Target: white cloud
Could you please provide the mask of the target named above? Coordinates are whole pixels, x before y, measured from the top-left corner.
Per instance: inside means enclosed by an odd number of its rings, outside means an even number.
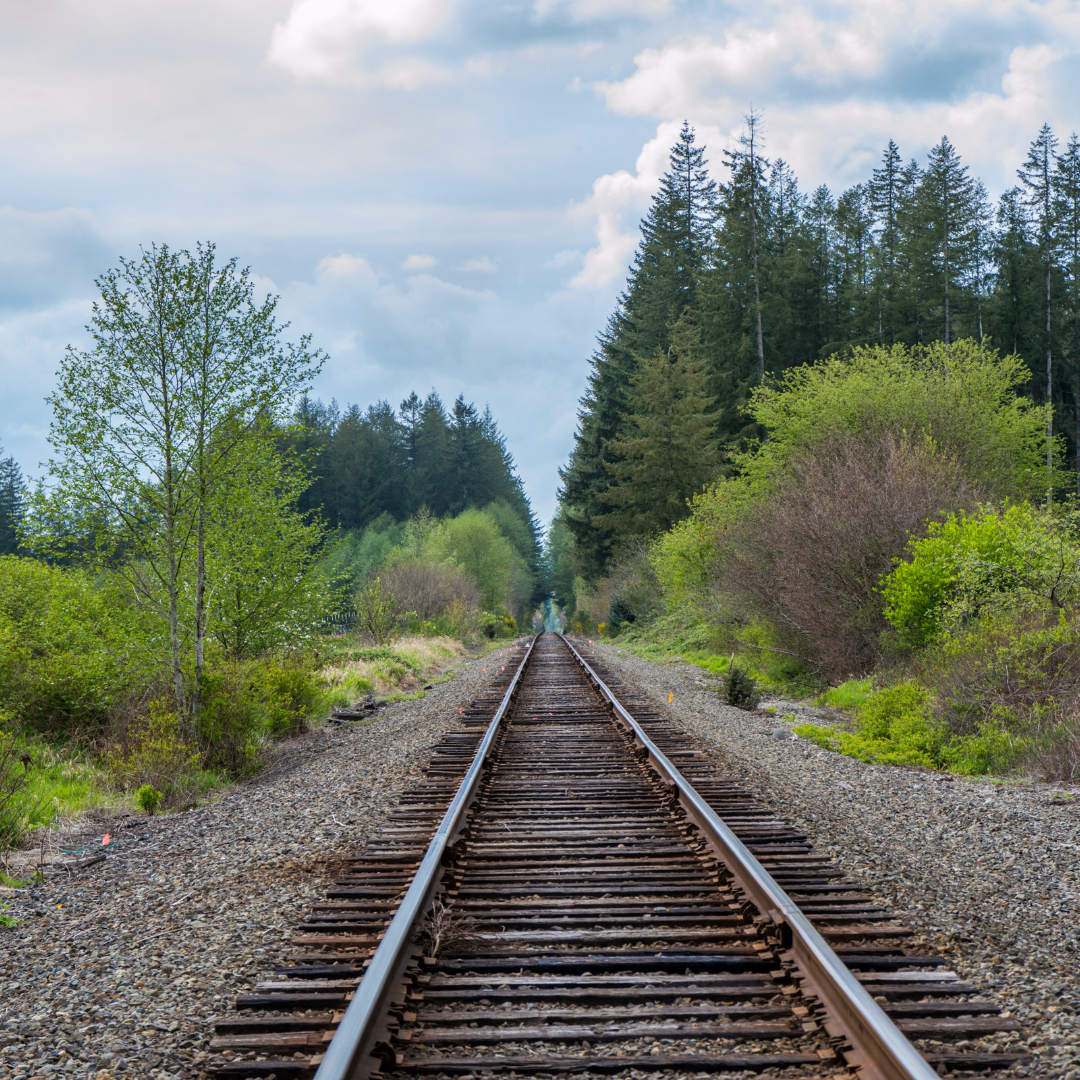
[[[456,268],[460,271],[473,272],[494,273],[497,269],[497,262],[486,256],[481,256],[467,260]]]
[[[636,17],[657,18],[667,15],[673,7],[673,0],[535,0],[534,11],[538,17],[543,18],[557,12],[565,12],[576,22],[585,22],[600,19],[609,19],[623,17]]]
[[[356,284],[369,289],[377,288],[379,281],[378,276],[367,261],[361,256],[345,253],[335,256],[326,256],[316,265],[316,279],[321,282],[337,279],[347,279]]]
[[[582,252],[577,249],[565,249],[555,254],[545,265],[551,268],[561,268],[576,263],[582,262],[583,258]]]
[[[434,256],[423,254],[414,254],[407,257],[403,264],[403,268],[409,270],[424,270],[433,268],[436,264],[437,260]]]
[[[573,217],[595,217],[597,245],[586,253],[583,267],[570,283],[574,286],[605,287],[624,273],[638,241],[637,218],[657,188],[659,180],[667,165],[669,149],[677,137],[679,122],[667,122],[659,125],[656,137],[646,144],[636,161],[636,173],[632,175],[625,170],[599,177],[594,183],[592,196],[570,208]],[[632,231],[623,231],[623,212],[628,209],[635,210]]]
[[[353,69],[356,55],[372,45],[387,44],[412,44],[433,37],[443,28],[453,11],[453,0],[295,0],[286,20],[273,28],[268,60],[302,79],[318,81],[354,81],[358,78]],[[426,82],[446,77],[446,70],[414,59],[385,65],[374,77],[385,85],[413,90]]]

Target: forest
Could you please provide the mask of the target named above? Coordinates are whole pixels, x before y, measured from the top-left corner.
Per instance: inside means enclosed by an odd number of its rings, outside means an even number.
[[[1080,532],[1076,497],[1080,480],[1080,138],[1062,141],[1044,125],[996,205],[945,136],[920,163],[889,142],[869,178],[836,196],[824,185],[807,194],[786,162],[765,157],[761,116],[751,113],[735,149],[725,150],[715,177],[690,125],[684,126],[647,215],[625,289],[599,340],[545,550],[552,593],[576,632],[601,633],[653,657],[677,654],[723,672],[730,701],[753,704],[762,689],[856,709],[858,730],[805,727],[800,735],[866,759],[983,773],[1025,767],[1068,778],[1080,767]]]

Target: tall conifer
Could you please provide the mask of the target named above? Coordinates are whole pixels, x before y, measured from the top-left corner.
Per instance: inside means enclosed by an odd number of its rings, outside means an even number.
[[[698,280],[707,253],[709,229],[715,212],[716,184],[708,175],[703,147],[696,146],[694,129],[684,122],[658,191],[641,226],[641,237],[625,289],[593,355],[586,396],[582,399],[574,447],[567,467],[559,472],[563,482],[559,497],[565,509],[564,519],[575,538],[577,556],[582,572],[591,579],[603,573],[612,555],[615,534],[597,521],[607,511],[602,496],[612,481],[608,466],[618,461],[617,440],[628,431],[628,395],[639,357],[668,349],[672,325],[694,304]]]

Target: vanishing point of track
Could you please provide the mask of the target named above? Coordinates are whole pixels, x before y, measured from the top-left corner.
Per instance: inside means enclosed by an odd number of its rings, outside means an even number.
[[[460,729],[443,737],[421,782],[405,793],[383,829],[297,930],[287,964],[236,1002],[236,1013],[216,1024],[214,1073],[222,1078],[307,1078],[532,1076],[897,1077],[967,1076],[1011,1068],[1017,1055],[971,1052],[969,1041],[1018,1028],[946,967],[943,958],[905,950],[906,929],[795,830],[717,771],[683,734],[596,662],[588,660],[557,635],[547,634],[518,649],[487,695],[462,713]]]

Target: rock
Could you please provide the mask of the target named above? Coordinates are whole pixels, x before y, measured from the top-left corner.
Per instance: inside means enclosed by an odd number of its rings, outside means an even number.
[[[793,737],[791,732],[786,728],[775,728],[770,733],[770,737],[777,741],[782,741],[787,740]]]

